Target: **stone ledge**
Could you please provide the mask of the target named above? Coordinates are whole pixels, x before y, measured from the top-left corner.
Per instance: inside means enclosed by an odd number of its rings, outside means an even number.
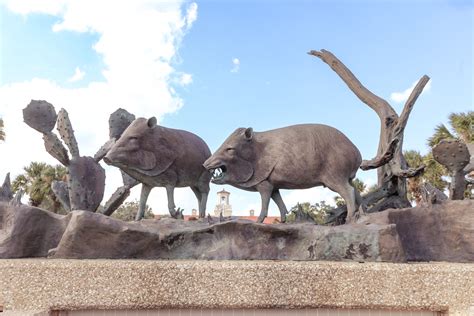
[[[382,263],[264,261],[187,261],[116,260],[8,259],[0,261],[0,302],[5,311],[101,309],[213,308],[353,308],[448,311],[450,315],[468,315],[470,306],[474,305],[474,264],[444,263],[422,263],[404,264]]]

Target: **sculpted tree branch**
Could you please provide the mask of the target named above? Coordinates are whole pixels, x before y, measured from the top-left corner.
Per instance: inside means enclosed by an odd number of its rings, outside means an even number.
[[[405,178],[419,175],[424,169],[424,165],[417,168],[409,168],[402,151],[404,131],[410,114],[416,101],[429,81],[429,77],[425,75],[421,78],[411,93],[406,102],[403,110],[399,116],[391,105],[384,99],[376,95],[366,88],[356,77],[335,55],[324,49],[320,51],[311,50],[308,54],[317,57],[330,66],[356,96],[364,103],[376,112],[381,122],[380,135],[378,149],[376,157],[370,160],[364,160],[361,165],[361,170],[377,169],[378,183],[379,189],[385,192],[392,192],[388,195],[381,195],[380,200],[373,200],[374,195],[370,195],[370,201],[367,205],[372,204],[373,210],[380,211],[390,207],[407,207],[411,206],[406,196],[407,191]],[[363,202],[368,202],[366,197]]]

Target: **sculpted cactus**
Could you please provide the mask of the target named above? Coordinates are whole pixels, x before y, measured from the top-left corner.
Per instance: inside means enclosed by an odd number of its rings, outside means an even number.
[[[467,184],[465,177],[467,172],[463,169],[469,164],[470,158],[470,153],[466,144],[459,140],[445,139],[433,148],[433,156],[436,161],[443,165],[449,170],[451,174],[450,195],[450,199],[456,200],[460,200],[464,198],[464,194]]]
[[[23,114],[24,122],[34,129],[44,134],[50,133],[53,129],[56,123],[57,117],[55,110],[53,105],[43,100],[32,100],[28,106],[23,110]]]
[[[106,142],[96,154],[95,159],[102,159],[109,151],[112,148],[128,126],[135,120],[135,116],[122,108],[120,108],[111,114],[109,120],[109,132],[110,140]],[[116,190],[105,204],[103,214],[109,216],[123,203],[130,194],[130,189],[140,183],[140,182],[131,177],[121,170],[122,177],[124,185],[116,189]]]
[[[67,183],[63,181],[58,181],[54,180],[51,185],[51,188],[54,193],[63,207],[66,211],[70,211],[71,209],[69,197],[68,188]]]
[[[52,132],[48,132],[48,133],[43,134],[43,138],[45,146],[46,149],[49,154],[55,158],[65,166],[69,165],[69,156],[67,150],[63,145],[59,138],[53,133]]]
[[[77,210],[84,210],[95,212],[103,197],[105,182],[105,172],[95,159],[88,157],[80,157],[77,143],[67,111],[62,108],[57,116],[55,110],[49,102],[33,100],[23,111],[24,122],[36,130],[42,133],[45,147],[48,152],[68,169],[67,184],[67,195],[64,184],[53,184],[53,191],[66,209]],[[70,160],[67,150],[59,139],[52,131],[56,122],[59,134],[69,149],[72,158]],[[69,200],[69,208],[67,203],[65,202]]]
[[[78,145],[72,127],[67,111],[62,108],[58,114],[57,125],[57,129],[62,139],[68,147],[71,154],[74,159],[80,157]]]

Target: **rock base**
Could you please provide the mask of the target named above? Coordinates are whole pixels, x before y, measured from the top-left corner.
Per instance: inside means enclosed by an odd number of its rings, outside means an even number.
[[[135,258],[140,259],[189,259],[220,260],[295,260],[372,261],[400,262],[409,261],[435,261],[474,262],[474,201],[448,201],[439,205],[387,211],[367,216],[355,224],[331,227],[314,225],[309,223],[265,225],[243,220],[235,220],[209,225],[207,220],[185,221],[166,218],[159,220],[144,220],[140,222],[125,222],[99,214],[76,210],[66,216],[58,215],[36,208],[23,206],[17,207],[0,203],[0,258],[40,257],[94,259],[100,258],[115,259]]]

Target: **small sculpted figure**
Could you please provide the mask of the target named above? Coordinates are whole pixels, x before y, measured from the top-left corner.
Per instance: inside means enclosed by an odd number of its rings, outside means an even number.
[[[166,187],[168,202],[168,208],[171,216],[177,218],[182,216],[181,212],[175,210],[174,187],[190,187],[198,199],[199,207],[199,217],[204,219],[211,175],[203,167],[203,163],[211,154],[209,149],[205,142],[196,135],[186,131],[168,128],[157,125],[157,119],[153,117],[149,119],[141,118],[135,119],[123,133],[104,158],[105,163],[118,167],[132,177],[142,183],[142,187],[139,210],[135,220],[139,220],[143,217],[148,196],[153,187]]]
[[[270,198],[274,200],[280,210],[282,223],[286,218],[287,210],[279,191],[281,189],[304,189],[323,185],[340,194],[346,202],[348,213],[347,222],[351,221],[355,212],[361,202],[360,196],[353,186],[352,181],[362,161],[360,153],[353,143],[343,134],[336,129],[325,125],[313,124],[291,126],[263,132],[255,132],[250,128],[239,128],[232,133],[215,153],[204,163],[204,167],[212,174],[212,182],[218,184],[229,184],[241,189],[249,191],[256,191],[260,192],[262,203],[261,212],[257,222],[262,222],[267,215]]]

